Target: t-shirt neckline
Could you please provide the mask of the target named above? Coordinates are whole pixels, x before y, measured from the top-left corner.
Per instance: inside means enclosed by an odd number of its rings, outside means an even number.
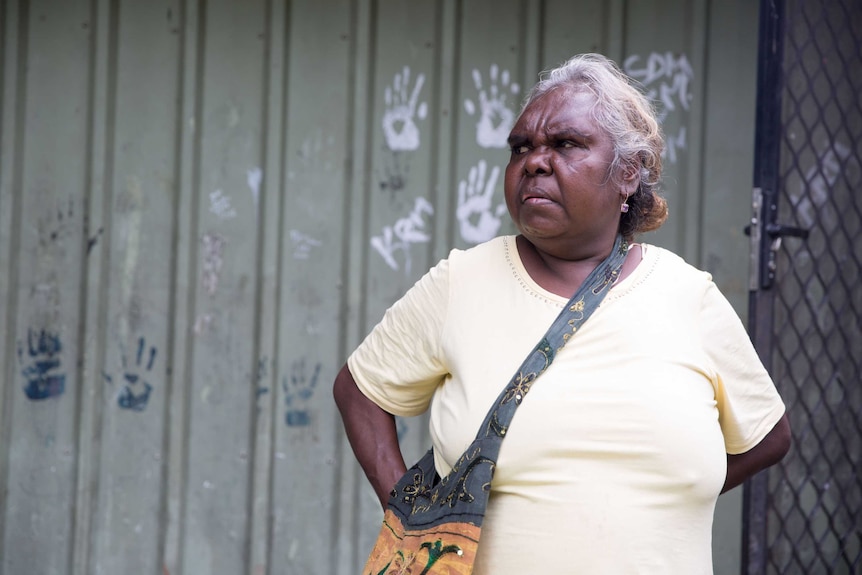
[[[562,307],[567,303],[568,299],[543,288],[531,277],[524,265],[517,247],[516,236],[512,235],[503,236],[506,258],[510,264],[512,271],[525,289],[557,306]],[[640,280],[648,274],[656,259],[659,251],[656,247],[642,242],[638,242],[642,250],[642,259],[631,273],[625,278],[613,286],[607,297],[615,299],[629,292]]]

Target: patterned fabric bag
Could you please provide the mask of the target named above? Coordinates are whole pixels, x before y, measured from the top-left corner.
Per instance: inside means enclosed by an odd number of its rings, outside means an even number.
[[[515,411],[535,381],[553,361],[556,352],[561,349],[598,306],[618,277],[628,249],[627,244],[618,236],[611,254],[588,277],[517,371],[485,417],[476,438],[461,456],[447,476],[441,478],[435,469],[433,447],[405,473],[392,490],[383,519],[383,525],[363,571],[363,575],[468,575],[472,573],[483,520],[499,450]]]

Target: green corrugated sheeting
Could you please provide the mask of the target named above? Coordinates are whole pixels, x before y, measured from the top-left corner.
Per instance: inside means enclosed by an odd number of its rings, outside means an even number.
[[[579,52],[600,51],[617,60],[664,104],[668,148],[664,188],[672,219],[648,240],[667,246],[710,271],[743,316],[745,312],[748,243],[742,232],[750,211],[758,5],[746,0],[311,1],[215,0],[192,2],[0,0],[0,290],[2,390],[0,404],[0,574],[167,573],[171,574],[356,573],[377,531],[380,511],[344,439],[329,389],[347,354],[395,299],[447,251],[513,231],[501,206],[506,133],[520,102],[539,72]],[[716,573],[736,573],[740,549],[739,495],[721,499],[716,521]],[[398,422],[409,459],[429,444],[423,418]]]

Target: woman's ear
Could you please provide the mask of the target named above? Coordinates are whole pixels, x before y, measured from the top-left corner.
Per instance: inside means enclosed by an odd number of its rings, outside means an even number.
[[[623,171],[622,185],[621,186],[623,194],[628,197],[632,196],[637,190],[640,184],[640,176],[636,167],[631,165],[626,167]]]

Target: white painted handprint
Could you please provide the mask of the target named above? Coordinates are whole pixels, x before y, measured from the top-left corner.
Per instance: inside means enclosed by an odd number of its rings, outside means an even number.
[[[408,95],[408,87],[410,80],[410,68],[405,66],[402,73],[395,74],[392,86],[386,88],[384,96],[386,108],[382,121],[382,125],[386,142],[389,148],[394,151],[415,150],[419,148],[420,142],[420,133],[414,118],[424,119],[427,115],[427,102],[418,102],[420,92],[425,80],[424,74],[418,74],[412,93]]]
[[[489,73],[490,86],[487,91],[483,88],[482,76],[478,69],[473,69],[473,81],[478,92],[479,110],[480,117],[476,125],[477,143],[484,148],[505,148],[507,144],[507,139],[515,118],[515,111],[507,105],[508,94],[515,95],[521,90],[516,82],[512,84],[508,70],[500,71],[496,64],[492,64]],[[476,105],[468,98],[464,103],[467,113],[474,116],[477,111]]]
[[[493,167],[486,182],[487,163],[481,159],[478,164],[470,169],[467,180],[460,180],[458,191],[458,205],[456,216],[459,222],[461,236],[463,240],[470,243],[477,244],[490,240],[497,234],[501,224],[501,216],[506,212],[506,205],[502,203],[492,210],[492,201],[496,184],[500,171],[498,166]]]

